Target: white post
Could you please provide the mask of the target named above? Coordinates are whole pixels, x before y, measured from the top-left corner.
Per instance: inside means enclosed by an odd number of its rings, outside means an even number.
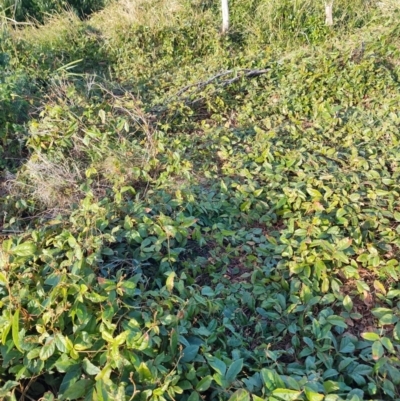
[[[325,11],[326,17],[325,24],[328,26],[332,26],[333,24],[333,17],[332,13],[333,9],[333,0],[331,2],[327,3],[325,3]]]
[[[221,0],[222,12],[222,32],[223,34],[227,32],[229,28],[229,15],[228,0]]]

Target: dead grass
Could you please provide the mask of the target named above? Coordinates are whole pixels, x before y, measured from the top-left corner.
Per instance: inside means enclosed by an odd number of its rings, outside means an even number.
[[[25,165],[23,169],[14,180],[8,180],[8,191],[11,196],[20,197],[23,195],[29,195],[29,198],[46,207],[46,209],[69,209],[72,204],[77,202],[83,198],[84,194],[79,187],[83,180],[82,175],[77,165],[70,160],[62,160],[57,163],[49,160],[45,155],[36,153]]]
[[[23,40],[36,46],[42,45],[51,47],[56,44],[65,42],[65,36],[73,34],[79,35],[79,29],[85,22],[81,21],[77,15],[72,10],[61,13],[52,15],[47,18],[44,25],[36,24],[29,25],[22,29],[11,30],[13,38],[17,40]]]
[[[93,15],[90,20],[90,24],[100,31],[106,36],[113,35],[116,30],[126,29],[134,25],[139,25],[146,26],[150,28],[161,28],[176,25],[179,13],[182,9],[182,2],[175,0],[122,0],[111,4],[103,10]]]

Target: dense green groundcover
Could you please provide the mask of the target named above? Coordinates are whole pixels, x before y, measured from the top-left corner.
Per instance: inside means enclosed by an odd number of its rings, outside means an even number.
[[[400,81],[399,11],[369,2],[337,2],[334,29],[324,27],[323,4],[284,0],[278,3],[265,0],[231,1],[232,27],[230,35],[220,36],[218,1],[156,2],[145,1],[112,3],[104,11],[83,22],[70,13],[59,15],[43,26],[18,28],[2,24],[0,51],[0,398],[6,400],[281,401],[400,400]]]

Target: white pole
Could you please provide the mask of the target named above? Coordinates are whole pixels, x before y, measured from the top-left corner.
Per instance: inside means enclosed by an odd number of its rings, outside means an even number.
[[[229,27],[229,15],[228,0],[221,0],[222,12],[222,33],[226,33],[228,31]]]
[[[332,13],[333,9],[333,1],[332,1],[328,3],[325,3],[325,10],[326,18],[325,22],[327,26],[332,26],[333,24],[333,17]]]

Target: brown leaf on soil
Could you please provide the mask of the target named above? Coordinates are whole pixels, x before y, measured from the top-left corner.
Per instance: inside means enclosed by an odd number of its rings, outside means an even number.
[[[364,297],[363,302],[364,300],[365,305],[369,307],[372,307],[374,302],[373,303],[373,298],[370,292],[364,291],[363,293]]]

